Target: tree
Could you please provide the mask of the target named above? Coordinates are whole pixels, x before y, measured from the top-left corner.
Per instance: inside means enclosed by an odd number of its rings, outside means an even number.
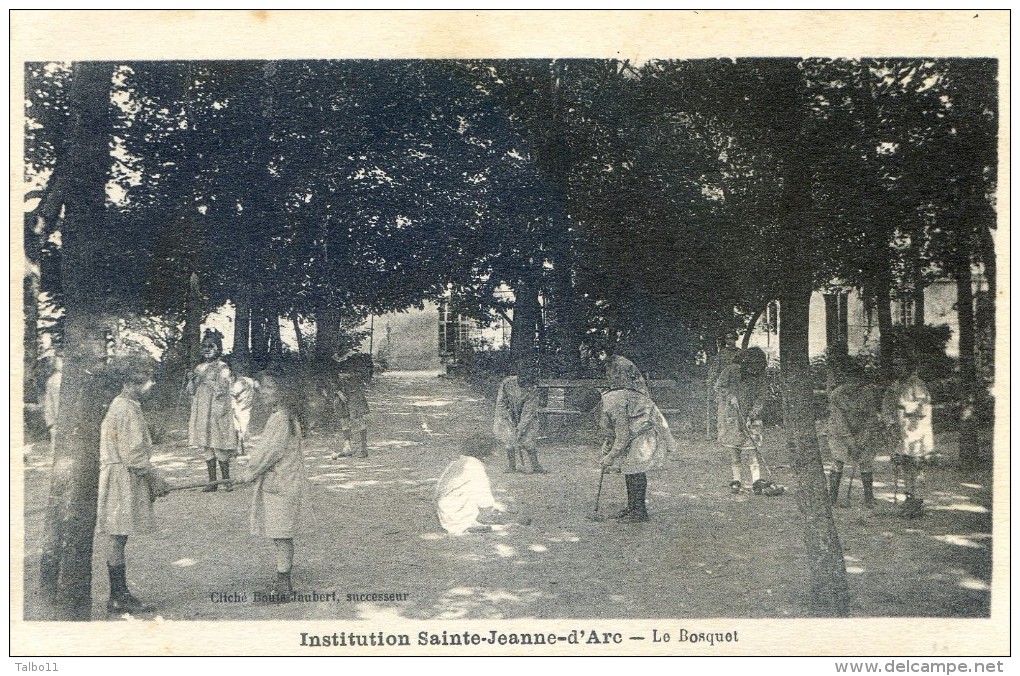
[[[680,140],[704,149],[691,155],[707,158],[692,173],[697,191],[690,190],[688,200],[698,206],[695,194],[703,194],[697,226],[675,238],[706,242],[696,272],[710,280],[711,287],[692,285],[694,297],[725,299],[730,304],[755,310],[774,297],[780,300],[783,318],[780,339],[784,423],[797,484],[796,499],[803,522],[803,537],[808,557],[813,613],[824,616],[841,616],[849,613],[849,598],[841,544],[830,509],[816,436],[808,355],[808,310],[811,294],[820,281],[815,276],[827,269],[827,225],[816,209],[815,189],[818,160],[805,74],[798,60],[776,59],[651,64],[647,76],[655,85],[655,108],[671,112],[678,120],[673,144],[655,143],[653,147],[676,148]],[[660,282],[674,283],[683,272],[675,263],[659,276]],[[676,257],[663,256],[658,263],[686,260],[678,251]],[[681,171],[658,172],[650,170],[650,175],[682,176]],[[648,237],[663,249],[664,234]]]
[[[101,376],[106,354],[106,329],[111,306],[99,272],[105,262],[103,252],[110,240],[105,212],[106,186],[112,161],[110,152],[112,64],[84,61],[73,66],[68,95],[68,122],[59,150],[62,164],[59,182],[50,180],[44,200],[59,206],[50,213],[63,213],[61,224],[61,284],[65,314],[65,359],[51,483],[41,558],[41,587],[52,618],[64,620],[88,620],[91,615],[91,567],[99,471],[99,427],[110,397],[102,388]]]
[[[985,396],[978,369],[978,325],[975,313],[973,267],[979,262],[989,274],[989,284],[994,290],[995,251],[989,244],[996,221],[993,197],[996,183],[998,103],[996,82],[997,62],[986,59],[959,59],[935,64],[941,77],[931,86],[943,104],[931,122],[932,138],[925,148],[923,173],[931,218],[926,232],[932,259],[956,280],[959,329],[959,367],[961,390],[959,453],[961,462],[972,464],[990,461],[991,453],[978,442],[978,410]]]

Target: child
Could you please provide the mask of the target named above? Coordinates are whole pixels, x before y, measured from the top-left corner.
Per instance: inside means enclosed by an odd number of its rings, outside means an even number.
[[[344,440],[340,450],[332,454],[332,459],[355,456],[359,458],[368,458],[367,445],[367,416],[370,410],[365,391],[372,372],[359,363],[347,359],[342,365],[337,377],[338,381],[334,402],[334,408],[340,431],[337,441]]]
[[[708,360],[708,371],[706,380],[708,400],[707,409],[708,420],[707,429],[710,437],[711,430],[715,429],[717,437],[720,417],[720,409],[725,409],[725,404],[721,400],[715,386],[718,379],[725,369],[733,363],[740,351],[736,346],[737,332],[731,329],[723,335],[723,345],[719,347],[718,354]]]
[[[277,577],[274,586],[274,593],[282,603],[288,601],[292,591],[291,576],[294,554],[293,539],[300,526],[301,510],[305,492],[305,474],[298,400],[290,385],[277,376],[262,374],[259,379],[260,394],[272,411],[259,441],[252,449],[245,482],[255,482],[250,518],[251,534],[272,538],[275,547]]]
[[[202,352],[203,362],[196,367],[189,378],[188,392],[193,396],[189,424],[189,446],[200,450],[206,462],[210,484],[204,488],[202,492],[213,492],[217,490],[216,471],[218,461],[222,479],[229,480],[230,476],[229,467],[231,459],[236,455],[238,441],[233,419],[230,369],[222,359],[222,334],[212,329],[206,329],[202,342]],[[224,490],[230,491],[230,484],[224,484]]]
[[[101,465],[97,509],[97,530],[109,534],[109,549],[107,561],[110,584],[110,595],[106,610],[113,614],[147,612],[152,610],[132,595],[127,586],[125,552],[128,536],[154,531],[153,499],[158,496],[150,490],[150,481],[159,482],[159,476],[150,461],[152,445],[140,402],[153,385],[153,365],[141,357],[122,362],[120,370],[122,385],[120,393],[111,403],[102,423],[99,449]]]
[[[719,397],[718,442],[730,450],[732,478],[729,486],[732,493],[736,494],[741,491],[742,453],[749,450],[749,460],[752,482],[752,490],[755,495],[771,494],[771,487],[761,480],[756,442],[761,438],[761,412],[765,402],[767,358],[761,348],[752,348],[737,354],[733,362],[723,370],[716,382],[715,389]]]
[[[866,508],[874,507],[873,478],[873,463],[880,440],[880,428],[879,411],[881,398],[878,389],[865,381],[862,373],[850,362],[833,360],[834,387],[829,399],[828,442],[834,461],[833,469],[830,474],[830,500],[833,505],[837,504],[845,463],[854,462],[859,469],[863,488],[863,503]]]
[[[901,515],[906,518],[916,518],[924,515],[923,500],[918,497],[918,482],[922,464],[934,456],[931,396],[925,383],[918,375],[918,365],[911,355],[902,355],[897,358],[896,366],[898,377],[889,388],[883,400],[882,416],[890,432],[892,460],[904,472],[905,494]]]
[[[638,391],[646,395],[651,395],[646,379],[640,370],[632,361],[620,354],[616,354],[613,346],[605,342],[595,342],[590,350],[603,365],[611,388],[622,387]]]
[[[603,472],[619,472],[625,475],[627,494],[627,508],[615,516],[622,521],[632,523],[649,521],[646,502],[647,472],[660,466],[665,457],[675,453],[676,444],[665,418],[647,393],[640,390],[630,377],[611,379],[610,389],[601,395],[600,402],[593,399],[590,393],[582,398],[584,407],[590,410],[600,403],[598,414],[599,431],[603,438],[601,463]]]
[[[492,530],[492,526],[517,522],[526,525],[531,519],[515,519],[506,511],[506,507],[495,500],[482,459],[489,456],[493,449],[492,440],[481,436],[472,436],[463,442],[460,456],[446,467],[437,484],[437,516],[442,527],[453,536],[471,532],[487,532]]]
[[[493,433],[506,449],[508,464],[507,472],[513,473],[517,471],[516,463],[518,451],[526,452],[530,460],[532,473],[547,473],[537,458],[537,440],[540,422],[538,417],[539,399],[537,384],[537,370],[531,367],[520,367],[518,375],[505,378],[500,384],[495,406]]]
[[[235,358],[230,361],[230,369],[232,382],[230,390],[232,414],[232,418],[238,441],[238,455],[245,455],[245,444],[247,439],[252,410],[259,385],[256,380],[248,376],[250,372],[249,362],[245,359]]]

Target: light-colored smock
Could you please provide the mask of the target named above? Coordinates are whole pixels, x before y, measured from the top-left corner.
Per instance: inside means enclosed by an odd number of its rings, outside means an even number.
[[[766,382],[764,377],[742,380],[740,364],[730,364],[721,373],[716,383],[715,388],[718,398],[718,443],[726,447],[748,450],[753,450],[755,445],[747,426],[759,418],[765,401]]]
[[[540,423],[538,414],[539,404],[538,388],[534,386],[526,388],[521,387],[517,376],[509,376],[502,381],[496,398],[493,433],[497,440],[506,448],[516,448],[535,449],[539,435]]]
[[[828,442],[833,459],[844,463],[852,461],[860,463],[863,472],[871,471],[871,462],[882,444],[881,425],[879,414],[881,398],[879,389],[872,385],[857,383],[848,383],[833,389],[829,403]]]
[[[893,453],[915,458],[922,458],[934,452],[931,397],[927,387],[923,380],[915,375],[903,380],[894,382],[885,398],[883,413],[891,423],[896,438],[892,449]]]
[[[151,468],[150,459],[152,444],[140,403],[120,394],[113,400],[101,425],[100,442],[100,473],[97,512],[97,530],[112,535],[131,535],[150,532],[154,529],[154,511],[148,483],[144,476]]]
[[[270,417],[261,436],[251,452],[249,470],[255,482],[250,518],[251,534],[273,538],[292,538],[300,531],[302,524],[302,506],[305,499],[305,471],[300,427],[296,421],[292,423],[287,411],[277,409]]]
[[[237,434],[234,423],[231,389],[231,379],[229,367],[221,359],[199,364],[194,370],[188,388],[192,396],[192,401],[189,425],[189,446],[196,448],[208,448],[229,451],[237,451]]]
[[[667,455],[675,452],[676,444],[667,422],[661,412],[648,395],[635,390],[625,389],[609,390],[602,395],[601,408],[599,415],[599,427],[601,435],[609,442],[609,451],[614,457],[613,465],[625,474],[643,473],[660,466]]]
[[[484,465],[479,459],[469,456],[460,456],[448,465],[438,481],[436,494],[437,514],[440,523],[447,532],[453,535],[463,534],[471,527],[480,525],[477,519],[481,509],[500,508],[493,495],[490,482]]]

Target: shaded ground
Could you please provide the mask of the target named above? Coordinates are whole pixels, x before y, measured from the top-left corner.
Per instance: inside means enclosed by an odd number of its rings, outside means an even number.
[[[497,533],[452,538],[442,532],[434,515],[433,492],[437,478],[465,434],[490,429],[492,404],[461,384],[429,374],[390,373],[376,379],[369,393],[372,410],[369,459],[330,461],[323,436],[313,434],[305,443],[313,522],[296,542],[295,588],[302,593],[336,591],[340,601],[269,605],[252,603],[253,593],[269,590],[274,574],[272,542],[248,535],[249,486],[230,493],[175,492],[157,502],[158,533],[131,538],[128,547],[129,581],[136,595],[155,605],[164,619],[224,619],[515,618],[797,617],[807,615],[806,566],[794,496],[770,498],[728,494],[728,461],[718,447],[702,440],[680,439],[682,459],[649,476],[650,523],[589,522],[599,476],[587,430],[547,440],[540,456],[550,475],[503,474],[504,459],[494,456],[486,463],[498,498],[533,516],[534,524]],[[927,475],[927,516],[919,521],[905,521],[892,514],[892,466],[883,458],[877,468],[879,506],[871,512],[856,504],[835,514],[844,544],[855,616],[988,616],[991,567],[991,474],[938,468]],[[26,449],[26,619],[39,618],[37,590],[39,548],[49,471],[48,445],[40,443]],[[153,460],[175,481],[202,480],[205,465],[179,443],[160,445]],[[94,618],[106,619],[105,538],[98,537],[94,560]],[[781,430],[771,430],[766,453],[781,483],[792,484],[781,449]],[[606,477],[601,511],[620,510],[626,500],[621,476]],[[346,594],[407,593],[403,602],[346,601]],[[214,603],[213,592],[246,592],[247,602]]]

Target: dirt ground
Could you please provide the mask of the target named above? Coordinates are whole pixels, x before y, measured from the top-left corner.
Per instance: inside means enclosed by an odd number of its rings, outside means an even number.
[[[295,540],[294,585],[301,594],[337,592],[337,602],[253,603],[254,593],[269,591],[275,574],[272,542],[248,534],[249,487],[214,493],[180,490],[157,502],[158,532],[130,538],[127,551],[129,582],[134,592],[167,620],[349,619],[564,618],[767,618],[807,616],[806,562],[794,496],[730,495],[728,458],[715,444],[679,437],[681,459],[648,476],[649,523],[591,522],[599,474],[589,429],[547,438],[540,452],[549,475],[504,474],[505,459],[494,455],[486,462],[497,497],[532,517],[534,523],[495,533],[450,537],[441,530],[434,513],[434,485],[464,435],[491,429],[492,400],[433,373],[387,373],[375,379],[368,394],[372,411],[368,459],[329,460],[325,436],[312,434],[304,446],[310,486],[306,532]],[[894,515],[891,464],[881,457],[876,471],[877,508],[863,509],[858,479],[852,507],[835,510],[849,574],[854,616],[988,617],[992,552],[991,472],[964,472],[947,465],[927,472],[925,491],[927,515],[911,522]],[[38,443],[26,448],[26,619],[39,618],[38,584],[39,548],[49,477],[48,444]],[[178,442],[159,445],[153,459],[175,483],[203,479],[205,465]],[[97,536],[94,560],[94,619],[106,619],[105,537]],[[780,483],[792,484],[780,429],[767,431],[766,456]],[[606,476],[600,511],[611,514],[625,506],[622,476]],[[403,601],[347,600],[347,594],[406,593]],[[212,600],[215,592],[246,594],[246,601],[227,603]],[[952,461],[956,453],[951,438],[941,437],[940,448]]]

